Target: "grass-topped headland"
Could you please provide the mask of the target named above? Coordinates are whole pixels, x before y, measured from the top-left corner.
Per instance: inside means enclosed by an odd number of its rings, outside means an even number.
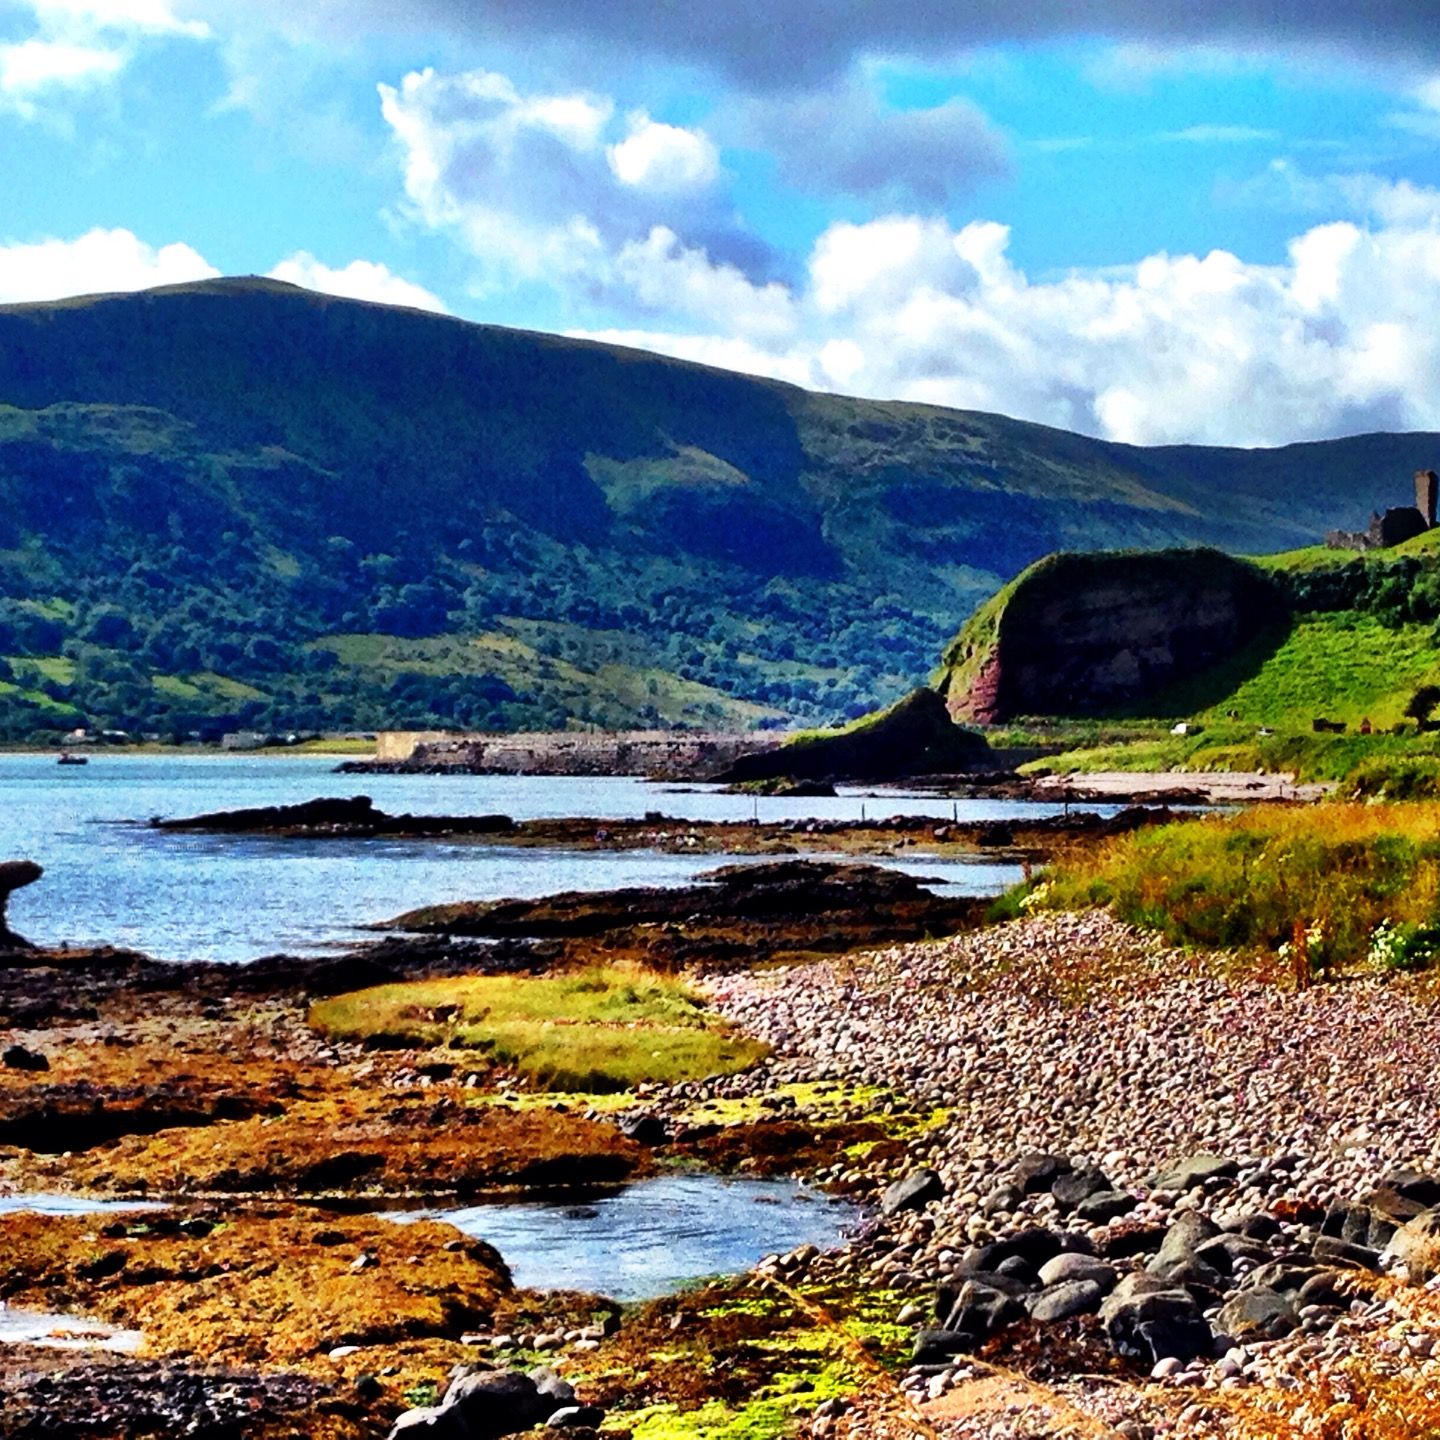
[[[1293,960],[1298,946],[1312,971],[1363,965],[1392,969],[1424,969],[1440,957],[1440,804],[1373,805],[1329,803],[1303,808],[1259,808],[1235,814],[1210,816],[1140,831],[1073,852],[1001,902],[1000,912],[1109,906],[1122,920],[1161,932],[1171,944],[1237,952],[1241,958]]]
[[[1440,775],[1440,736],[1428,722],[1440,692],[1440,548],[1432,531],[1393,548],[1362,553],[1316,548],[1246,560],[1206,550],[1054,555],[1031,567],[972,615],[948,649],[934,680],[954,714],[1041,736],[1058,755],[1039,763],[1067,772],[1107,770],[1285,771],[1307,780],[1342,780],[1362,772],[1406,767],[1411,777],[1397,787],[1370,773],[1363,794],[1416,794],[1416,777]]]
[[[618,1091],[646,1082],[671,1083],[742,1070],[763,1056],[765,1047],[734,1033],[711,1014],[693,988],[678,978],[642,972],[635,967],[594,967],[578,973],[541,977],[480,976],[382,986],[315,1003],[310,1012],[311,1024],[331,1038],[385,1046],[479,1051],[491,1064],[511,1068],[529,1084],[560,1091]]]

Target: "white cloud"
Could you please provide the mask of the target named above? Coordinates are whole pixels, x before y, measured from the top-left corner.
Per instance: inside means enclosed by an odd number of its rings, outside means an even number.
[[[1392,207],[1393,221],[1368,228],[1344,220],[1317,226],[1294,239],[1282,264],[1257,265],[1220,250],[1203,256],[1155,254],[1130,267],[1033,280],[1009,259],[1006,227],[980,221],[955,231],[935,220],[897,215],[865,225],[834,225],[813,247],[806,283],[762,326],[737,307],[727,325],[708,334],[625,331],[627,343],[822,388],[993,411],[1132,443],[1278,444],[1374,429],[1440,428],[1440,229],[1433,197],[1416,192]]]
[[[715,145],[704,133],[653,121],[644,111],[636,111],[629,118],[629,135],[622,141],[608,148],[610,168],[623,184],[638,188],[669,192],[701,189],[715,182],[719,173],[719,156]]]
[[[0,106],[31,122],[43,116],[47,100],[89,89],[114,80],[129,64],[140,41],[157,37],[207,39],[211,33],[205,22],[178,18],[167,0],[25,0],[34,21],[34,33],[24,39],[0,45]]]
[[[1164,141],[1180,143],[1239,145],[1274,142],[1282,138],[1279,131],[1271,129],[1263,129],[1249,126],[1208,123],[1202,123],[1173,131],[1163,132],[1159,138]]]
[[[339,269],[327,266],[306,251],[301,251],[280,262],[268,272],[271,278],[335,296],[402,306],[445,314],[449,312],[444,302],[427,289],[391,272],[384,264],[358,259]]]
[[[60,89],[77,90],[110,80],[124,67],[124,57],[117,52],[93,46],[33,39],[0,46],[0,99],[25,118],[33,118],[37,112],[35,98],[46,91]]]
[[[41,26],[52,33],[73,29],[179,35],[195,38],[209,38],[211,29],[204,21],[179,19],[168,0],[29,0],[29,4]]]
[[[483,70],[445,76],[429,69],[405,75],[399,86],[380,85],[381,110],[402,151],[405,193],[415,215],[425,226],[454,234],[476,262],[475,294],[503,293],[518,283],[534,282],[645,313],[673,313],[678,304],[691,304],[703,324],[713,322],[716,294],[727,293],[745,310],[751,305],[747,276],[765,253],[738,222],[723,192],[718,151],[705,134],[660,122],[639,111],[620,121],[612,99],[587,93],[553,94],[522,93],[507,77]],[[700,270],[713,262],[716,272],[698,281]]]
[[[175,242],[156,249],[126,229],[96,229],[73,240],[49,239],[37,242],[0,244],[0,303],[51,300],[75,295],[120,292],[214,278],[220,273],[189,245]]]
[[[627,243],[614,259],[614,273],[637,305],[659,313],[677,313],[701,324],[725,324],[752,339],[778,340],[793,333],[795,322],[793,301],[789,289],[778,283],[756,284],[735,266],[715,263],[703,249],[685,246],[678,236],[666,227],[656,226],[642,242]]]

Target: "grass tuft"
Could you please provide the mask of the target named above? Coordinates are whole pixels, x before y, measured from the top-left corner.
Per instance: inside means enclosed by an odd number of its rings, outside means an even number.
[[[1066,856],[1033,887],[1012,892],[1003,910],[1109,906],[1125,921],[1161,932],[1171,944],[1276,954],[1302,929],[1312,968],[1347,967],[1369,962],[1390,968],[1414,968],[1428,956],[1427,930],[1440,918],[1440,804],[1374,805],[1335,803],[1301,809],[1263,809],[1186,821],[1118,837],[1094,849]]]
[[[409,1048],[449,1047],[483,1052],[492,1063],[516,1070],[527,1082],[547,1090],[589,1092],[623,1091],[645,1082],[670,1084],[744,1069],[767,1053],[764,1045],[733,1033],[709,1012],[701,999],[684,981],[628,967],[607,966],[542,978],[503,976],[472,977],[381,986],[319,1002],[310,1009],[310,1024],[331,1038]]]

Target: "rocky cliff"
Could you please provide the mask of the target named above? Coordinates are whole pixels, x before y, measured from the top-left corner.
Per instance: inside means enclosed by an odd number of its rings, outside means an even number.
[[[975,613],[946,651],[936,681],[954,718],[995,724],[1023,716],[1100,714],[1130,707],[1225,657],[1284,619],[1285,601],[1276,586],[1257,567],[1210,549],[1141,553],[1056,554],[1031,567]]]

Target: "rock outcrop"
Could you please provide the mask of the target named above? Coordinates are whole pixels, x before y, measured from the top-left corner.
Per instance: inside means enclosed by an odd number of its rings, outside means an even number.
[[[1056,554],[1030,568],[971,618],[946,652],[936,683],[953,718],[994,724],[1021,716],[1082,715],[1108,712],[1155,696],[1175,681],[1188,678],[1275,632],[1286,612],[1281,593],[1258,567],[1212,550],[1173,550],[1153,553]]]
[[[41,866],[30,860],[0,862],[0,948],[13,949],[31,948],[30,943],[9,929],[7,917],[8,902],[14,892],[39,880],[44,872]]]
[[[877,781],[932,774],[973,771],[993,766],[993,756],[985,737],[954,722],[940,693],[922,687],[886,709],[835,732],[802,736],[775,749],[744,756],[718,778],[724,782],[739,783],[776,779]]]

